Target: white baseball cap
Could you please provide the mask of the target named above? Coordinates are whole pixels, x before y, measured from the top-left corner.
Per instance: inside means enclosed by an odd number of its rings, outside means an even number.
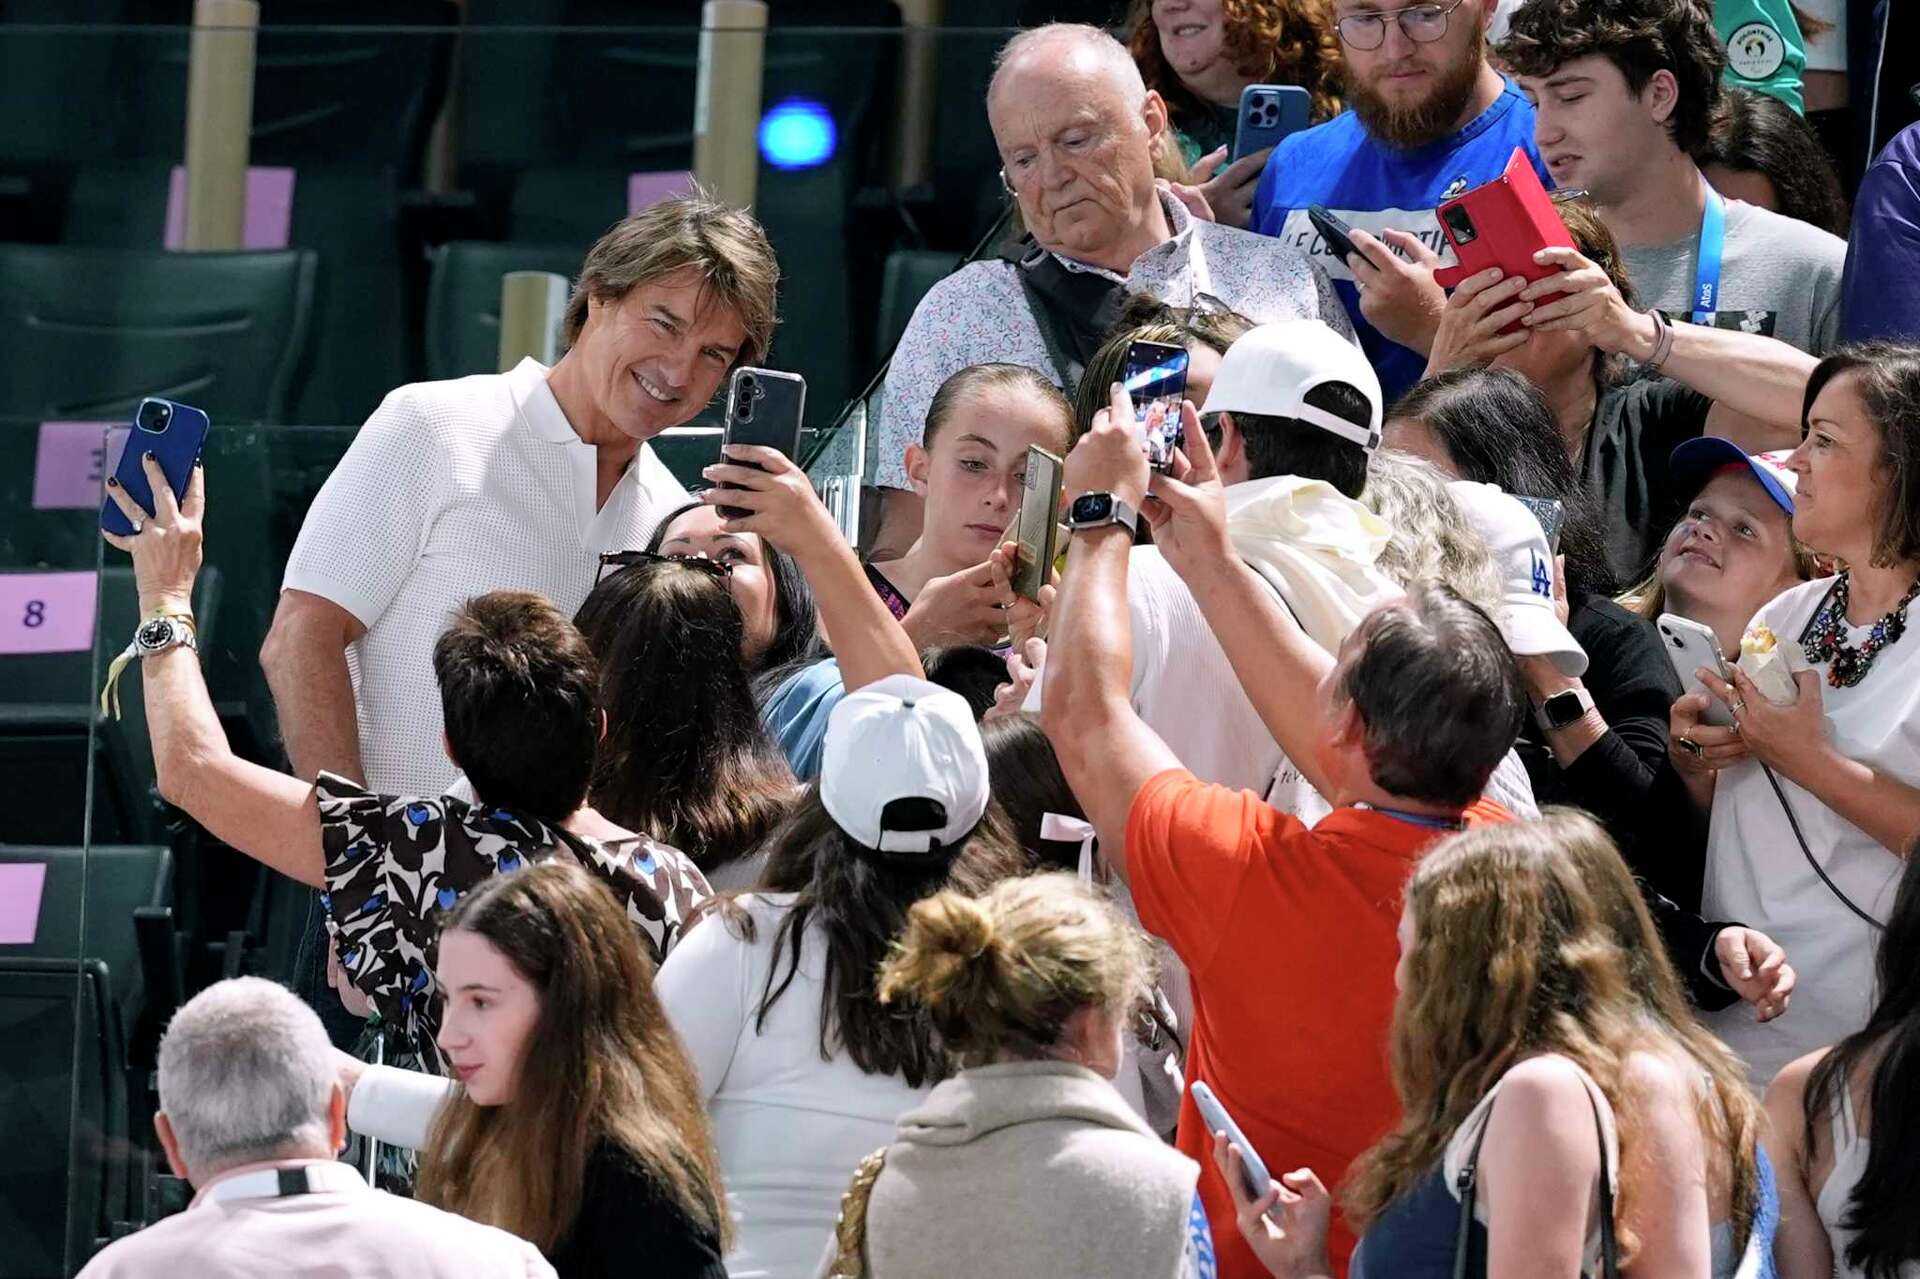
[[[1471,481],[1452,481],[1446,486],[1470,522],[1488,543],[1502,581],[1502,609],[1495,619],[1511,651],[1518,656],[1548,656],[1566,676],[1580,677],[1588,667],[1588,656],[1557,615],[1553,603],[1554,558],[1539,520],[1527,507],[1495,486]]]
[[[906,675],[893,675],[846,695],[831,711],[823,744],[820,797],[829,815],[858,845],[883,852],[925,853],[953,847],[980,822],[989,801],[989,774],[983,743],[969,703],[957,693]]]
[[[1223,357],[1201,413],[1228,412],[1299,419],[1360,445],[1370,453],[1380,445],[1384,400],[1377,375],[1359,347],[1319,320],[1291,320],[1256,326],[1233,343]],[[1363,393],[1369,407],[1369,421],[1357,422],[1304,402],[1306,393],[1328,382],[1347,383]]]

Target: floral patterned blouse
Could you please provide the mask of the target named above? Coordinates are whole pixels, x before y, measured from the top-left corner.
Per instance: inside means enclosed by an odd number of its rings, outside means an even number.
[[[584,866],[614,892],[656,963],[671,949],[694,908],[712,894],[704,876],[683,852],[643,836],[606,843],[572,837],[564,840],[544,821],[446,796],[402,797],[375,794],[338,775],[322,773],[316,783],[325,864],[327,927],[340,962],[353,983],[417,1051],[428,1068],[444,1074],[444,1062],[435,1041],[441,1012],[434,972],[441,917],[468,892],[491,876],[557,855],[579,856],[567,840],[585,852]]]

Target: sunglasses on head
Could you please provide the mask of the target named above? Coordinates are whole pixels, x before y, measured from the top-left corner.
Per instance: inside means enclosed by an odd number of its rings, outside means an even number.
[[[622,569],[641,564],[670,562],[683,563],[696,568],[723,582],[730,579],[733,565],[702,555],[673,555],[644,550],[600,552],[593,585],[598,586],[610,568]]]

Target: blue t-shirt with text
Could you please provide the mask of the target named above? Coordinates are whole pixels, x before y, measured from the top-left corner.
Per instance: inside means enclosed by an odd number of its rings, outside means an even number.
[[[1417,235],[1449,264],[1456,260],[1439,227],[1435,209],[1441,203],[1501,175],[1516,147],[1523,149],[1544,183],[1551,183],[1534,141],[1535,110],[1510,82],[1490,107],[1457,132],[1418,149],[1399,150],[1372,139],[1353,110],[1283,140],[1267,165],[1256,190],[1250,226],[1255,232],[1280,237],[1323,267],[1334,282],[1389,402],[1419,379],[1426,357],[1387,339],[1363,319],[1351,273],[1345,263],[1331,254],[1306,216],[1309,204],[1322,204],[1343,221],[1377,236],[1390,226]]]

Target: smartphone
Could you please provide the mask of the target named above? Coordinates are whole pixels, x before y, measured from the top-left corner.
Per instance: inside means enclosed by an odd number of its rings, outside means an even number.
[[[1344,263],[1355,251],[1351,236],[1351,226],[1330,212],[1324,205],[1313,204],[1308,207],[1308,218],[1330,253]]]
[[[1134,340],[1128,345],[1122,380],[1134,408],[1137,422],[1144,428],[1155,405],[1163,409],[1159,427],[1147,434],[1144,445],[1150,467],[1163,472],[1170,468],[1174,452],[1185,443],[1180,409],[1185,393],[1189,354],[1182,345]]]
[[[791,458],[798,454],[803,421],[806,385],[802,375],[755,367],[742,367],[731,375],[727,397],[722,444],[757,445],[772,448]],[[742,519],[753,513],[743,508],[722,505],[717,508],[723,519]],[[738,487],[721,484],[719,488]]]
[[[1014,532],[1019,557],[1012,576],[1012,586],[1017,595],[1038,603],[1040,588],[1048,583],[1057,550],[1063,462],[1061,458],[1037,446],[1030,446],[1027,455],[1022,497]]]
[[[1441,204],[1436,211],[1442,231],[1454,250],[1458,265],[1438,267],[1434,280],[1449,290],[1470,276],[1491,267],[1535,281],[1554,275],[1560,269],[1535,263],[1534,254],[1547,247],[1577,247],[1522,148],[1515,148],[1502,176]]]
[[[197,408],[151,397],[143,399],[134,415],[133,426],[113,478],[151,517],[156,502],[141,460],[146,452],[154,453],[177,502],[184,499],[195,464],[199,461],[210,424],[207,415]],[[117,504],[109,497],[103,501],[100,520],[102,529],[117,535],[131,535],[134,529]]]
[[[1229,157],[1229,164],[1262,149],[1274,146],[1291,134],[1306,129],[1310,121],[1311,95],[1307,89],[1293,85],[1254,84],[1245,87],[1240,96],[1235,138]]]
[[[1243,1176],[1243,1187],[1250,1198],[1257,1199],[1268,1191],[1271,1178],[1263,1161],[1207,1084],[1197,1080],[1188,1084],[1188,1091],[1199,1111],[1209,1133],[1224,1132],[1231,1146],[1239,1152]]]
[[[1732,682],[1715,634],[1701,623],[1670,613],[1663,613],[1656,619],[1656,626],[1669,659],[1686,693],[1704,693],[1708,699],[1708,709],[1702,717],[1703,722],[1720,727],[1732,727],[1733,719],[1730,709],[1709,691],[1696,675],[1697,670],[1704,668],[1716,671],[1724,681]]]
[[[1564,509],[1562,503],[1554,499],[1514,495],[1516,500],[1532,513],[1540,525],[1546,537],[1550,554],[1558,556],[1564,517]]]

